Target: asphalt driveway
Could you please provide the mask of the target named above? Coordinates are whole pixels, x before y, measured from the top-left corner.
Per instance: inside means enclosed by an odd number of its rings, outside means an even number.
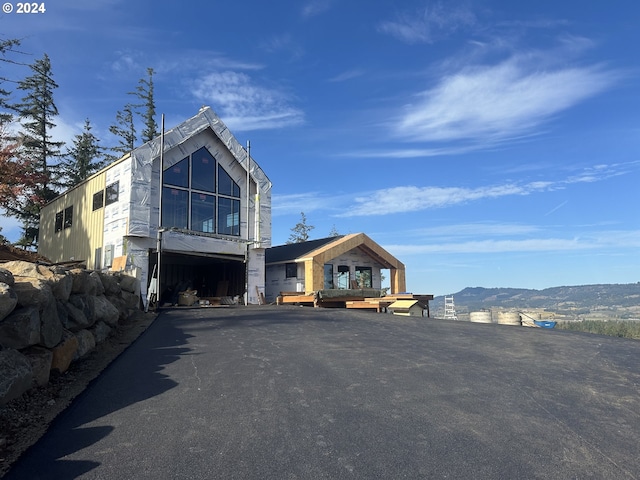
[[[19,460],[6,479],[335,479],[412,478],[499,479],[640,478],[640,342],[585,334],[520,327],[432,320],[335,309],[264,306],[173,310],[162,312],[151,327],[127,350],[58,418],[45,436]]]

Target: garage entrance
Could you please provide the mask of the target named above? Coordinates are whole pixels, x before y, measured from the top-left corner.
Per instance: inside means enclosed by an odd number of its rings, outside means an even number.
[[[189,254],[181,252],[162,251],[160,275],[161,303],[176,303],[171,300],[178,292],[186,290],[197,290],[197,296],[201,298],[206,297],[243,296],[245,291],[246,271],[244,257],[228,255]],[[149,259],[149,272],[153,272],[157,262],[157,250],[150,250]]]

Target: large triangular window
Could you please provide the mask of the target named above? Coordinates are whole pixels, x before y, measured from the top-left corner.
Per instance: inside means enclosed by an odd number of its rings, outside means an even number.
[[[169,185],[181,187],[188,188],[189,174],[189,157],[186,157],[169,168],[165,169],[164,174],[164,184]]]
[[[221,165],[218,165],[218,194],[239,198],[240,196],[240,189],[237,183],[233,181],[229,175],[224,169]]]

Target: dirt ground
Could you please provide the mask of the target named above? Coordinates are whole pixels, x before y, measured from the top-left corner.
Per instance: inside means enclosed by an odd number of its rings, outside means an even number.
[[[47,386],[33,389],[27,392],[21,397],[0,408],[0,477],[4,476],[11,466],[27,448],[33,444],[44,434],[51,423],[88,385],[94,379],[150,325],[157,314],[140,312],[123,324],[117,327],[116,332],[86,357],[73,363],[68,371],[63,374],[51,379]]]
[[[47,258],[34,252],[29,251],[14,247],[14,246],[6,244],[0,246],[0,261],[12,261],[19,260],[31,262],[38,262],[51,263]]]

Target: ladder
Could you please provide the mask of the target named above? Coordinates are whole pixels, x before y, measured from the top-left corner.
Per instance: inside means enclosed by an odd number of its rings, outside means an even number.
[[[457,320],[457,316],[455,308],[454,300],[454,296],[445,296],[444,313],[444,318],[450,320]]]

